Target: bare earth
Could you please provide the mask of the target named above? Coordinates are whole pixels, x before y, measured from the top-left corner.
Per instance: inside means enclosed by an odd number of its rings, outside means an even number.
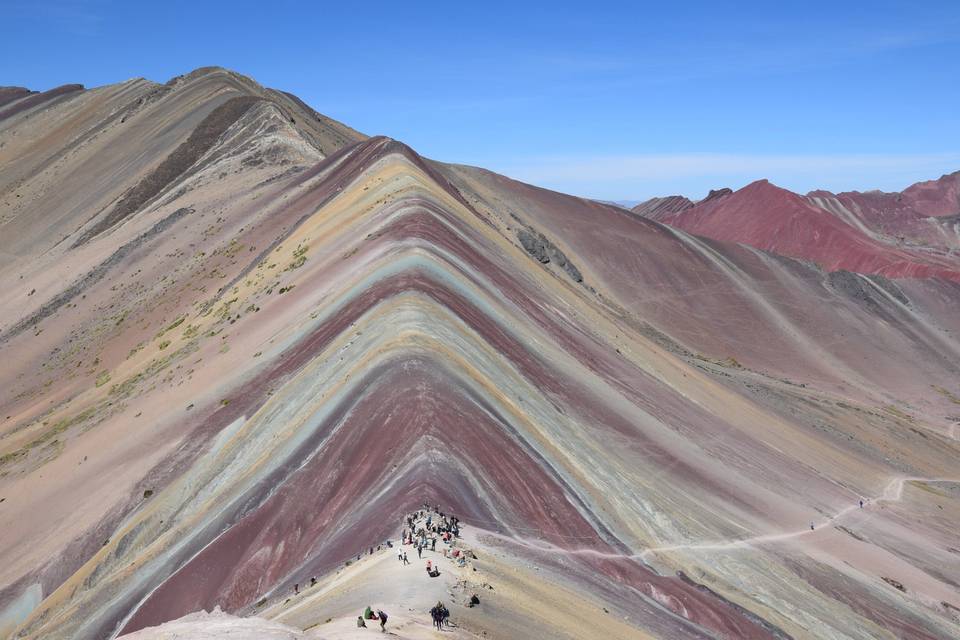
[[[0,637],[57,639],[150,638],[360,638],[381,632],[355,626],[366,604],[389,612],[388,632],[399,637],[525,638],[952,639],[960,637],[960,295],[956,253],[960,187],[955,174],[892,194],[790,194],[764,182],[699,203],[669,197],[633,211],[528,186],[479,168],[430,161],[395,139],[361,134],[312,110],[294,97],[213,66],[159,84],[142,78],[88,90],[70,85],[46,93],[0,90],[0,585]],[[398,538],[403,517],[427,501],[461,517],[464,544],[478,556],[462,569],[438,554],[439,578],[377,546]],[[435,633],[427,611],[442,599],[455,626]]]

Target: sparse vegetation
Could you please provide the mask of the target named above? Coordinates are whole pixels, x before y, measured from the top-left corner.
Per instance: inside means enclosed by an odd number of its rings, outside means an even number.
[[[293,261],[286,267],[285,271],[288,271],[300,268],[304,265],[307,259],[306,255],[308,250],[307,246],[300,244],[293,252]],[[271,265],[272,268],[275,265]]]
[[[886,405],[883,409],[888,413],[902,420],[913,422],[914,420],[913,416],[906,413],[893,405]]]
[[[942,395],[946,398],[952,403],[960,405],[960,398],[948,390],[944,388],[937,385],[931,385],[932,388],[938,393]]]
[[[186,320],[187,316],[183,315],[169,325],[165,327],[158,333],[156,337],[161,337],[168,332],[171,331],[179,326]]]

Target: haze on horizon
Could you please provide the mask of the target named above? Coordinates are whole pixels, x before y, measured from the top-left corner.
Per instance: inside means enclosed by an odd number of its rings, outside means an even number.
[[[720,7],[706,1],[670,6],[609,2],[575,8],[543,3],[484,3],[483,7],[431,2],[412,7],[375,2],[357,6],[302,6],[292,2],[170,3],[162,11],[130,2],[56,0],[42,3],[13,1],[4,8],[10,23],[18,25],[0,41],[0,84],[42,89],[76,81],[92,87],[142,75],[158,82],[205,64],[227,67],[299,96],[317,110],[369,134],[386,134],[409,144],[428,157],[489,168],[538,185],[578,195],[613,200],[635,200],[678,192],[697,199],[716,186],[738,187],[763,177],[794,191],[894,189],[960,169],[960,120],[956,112],[960,89],[953,79],[960,56],[960,6],[953,2],[872,4],[870,11],[823,2],[778,6],[750,2]]]

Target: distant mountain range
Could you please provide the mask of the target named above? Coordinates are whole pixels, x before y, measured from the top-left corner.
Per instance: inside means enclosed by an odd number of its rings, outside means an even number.
[[[637,214],[692,233],[717,240],[739,243],[788,256],[810,260],[829,270],[846,270],[892,277],[939,277],[960,282],[960,171],[937,179],[916,184],[900,193],[862,192],[833,193],[818,190],[802,196],[778,187],[765,180],[756,181],[735,192],[726,189],[713,192],[705,199],[695,203],[681,196],[654,198],[631,208]]]

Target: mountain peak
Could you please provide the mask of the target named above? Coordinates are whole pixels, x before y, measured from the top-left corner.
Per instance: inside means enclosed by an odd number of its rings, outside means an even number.
[[[386,617],[357,616],[368,605],[388,613],[395,638],[428,638],[429,608],[442,597],[452,624],[439,635],[461,640],[530,636],[575,638],[723,638],[845,637],[854,628],[892,637],[955,637],[949,608],[960,604],[934,567],[960,518],[957,500],[923,485],[956,480],[955,411],[957,288],[931,267],[938,254],[887,246],[850,222],[836,197],[822,206],[765,181],[713,191],[698,204],[682,196],[655,197],[631,212],[526,184],[485,170],[428,160],[392,137],[364,137],[288,95],[220,67],[203,67],[164,84],[137,82],[33,94],[15,90],[0,118],[0,513],[0,637],[59,638],[213,636],[359,638]],[[926,278],[902,283],[847,270]],[[665,227],[665,222],[721,241],[709,242]],[[775,254],[817,261],[824,271]]]
[[[686,197],[679,195],[673,195],[662,197],[654,197],[635,206],[631,209],[635,214],[654,219],[660,219],[661,217],[681,212],[695,205],[694,203]]]

